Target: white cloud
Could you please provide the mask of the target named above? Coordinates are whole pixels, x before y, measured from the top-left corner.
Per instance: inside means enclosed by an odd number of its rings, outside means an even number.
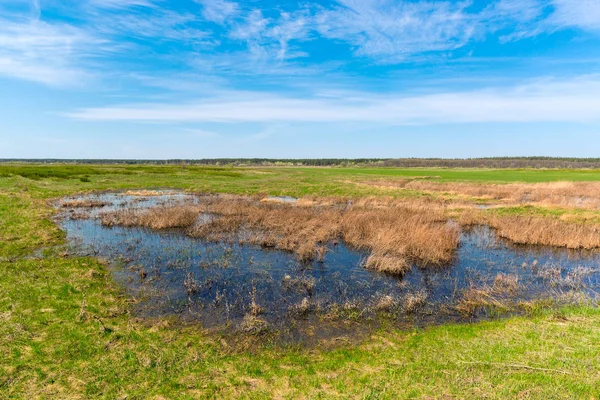
[[[234,75],[294,75],[324,65],[296,60],[308,55],[305,43],[318,37],[350,45],[356,55],[381,63],[428,60],[432,54],[445,56],[475,41],[487,39],[490,32],[500,32],[501,41],[514,41],[548,32],[576,27],[588,31],[600,31],[600,0],[488,0],[488,6],[478,7],[481,3],[472,1],[396,0],[339,0],[318,5],[313,1],[292,12],[285,11],[283,6],[266,10],[257,9],[263,2],[237,2],[229,0],[197,0],[196,10],[182,11],[166,0],[88,0],[74,3],[47,0],[40,3],[49,10],[41,10],[38,0],[5,0],[0,10],[0,74],[52,85],[62,85],[81,80],[92,74],[90,61],[94,61],[94,73],[115,75],[154,74],[158,80],[167,73],[164,69],[176,64],[177,70],[226,81]],[[140,58],[145,56],[153,60],[160,56],[161,68],[152,63],[143,66]],[[58,14],[69,18],[69,22],[56,23]],[[224,27],[215,29],[214,24],[206,24],[206,19],[220,24]],[[169,45],[158,50],[154,45],[167,41]],[[128,63],[126,73],[118,63],[124,60]],[[12,15],[17,9],[23,15]]]
[[[539,0],[500,0],[491,4],[484,13],[489,21],[496,21],[502,26],[510,22],[519,23],[525,23],[533,21],[541,17],[544,13],[545,5]]]
[[[127,38],[150,38],[158,41],[169,40],[176,40],[186,44],[195,43],[207,43],[208,33],[189,26],[198,19],[192,14],[177,13],[167,10],[154,10],[151,14],[130,12],[126,13],[104,14],[97,16],[89,23],[97,33],[107,35],[127,35]]]
[[[206,20],[221,24],[225,23],[229,18],[236,16],[240,12],[238,4],[230,1],[224,0],[195,0],[199,3],[203,5],[203,9],[202,14]]]
[[[81,84],[81,80],[90,76],[81,66],[82,59],[85,55],[85,49],[89,46],[101,46],[101,42],[80,29],[67,25],[55,25],[36,20],[20,20],[16,18],[0,19],[0,75],[9,76],[50,85],[60,86]]]
[[[484,90],[433,94],[415,96],[385,95],[370,93],[349,93],[307,98],[284,97],[272,94],[239,92],[220,93],[210,98],[187,104],[146,104],[84,109],[67,114],[71,118],[94,121],[181,122],[349,122],[361,121],[397,125],[460,123],[493,122],[579,122],[600,121],[600,79],[596,77],[585,77],[567,81],[544,80],[506,89],[493,88]]]
[[[312,28],[312,17],[308,9],[303,9],[290,13],[281,11],[276,18],[265,18],[261,10],[255,9],[248,13],[241,22],[235,23],[229,33],[230,38],[246,42],[248,49],[254,59],[263,61],[274,60],[281,62],[287,59],[306,56],[306,53],[289,46],[292,41],[304,41],[308,39]]]
[[[123,9],[131,7],[155,7],[154,2],[150,0],[88,0],[88,3],[94,7],[110,9]]]
[[[600,0],[551,0],[551,3],[555,10],[553,14],[548,18],[548,22],[559,27],[577,27],[585,30],[600,31]]]
[[[390,58],[395,61],[400,60],[412,55],[436,51],[450,51],[463,46],[476,35],[478,27],[477,19],[465,11],[469,4],[465,2],[454,3],[446,2],[412,2],[388,0],[339,0],[341,6],[321,11],[316,17],[319,32],[325,37],[349,42],[356,48],[356,54],[378,58]]]

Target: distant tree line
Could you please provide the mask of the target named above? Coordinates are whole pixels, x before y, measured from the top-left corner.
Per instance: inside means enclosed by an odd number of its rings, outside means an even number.
[[[478,158],[456,159],[444,159],[438,158],[424,159],[410,158],[385,160],[382,165],[390,167],[430,167],[453,168],[510,168],[563,169],[596,169],[600,168],[600,158],[563,158],[541,157],[497,157],[495,158]]]
[[[467,158],[463,159],[431,158],[370,158],[348,159],[338,158],[316,159],[279,159],[257,158],[224,158],[202,159],[136,160],[102,159],[0,159],[0,163],[15,162],[45,164],[120,164],[185,165],[258,166],[373,166],[407,168],[419,167],[432,168],[536,168],[563,169],[600,169],[600,158],[564,158],[542,157],[495,157],[493,158]]]

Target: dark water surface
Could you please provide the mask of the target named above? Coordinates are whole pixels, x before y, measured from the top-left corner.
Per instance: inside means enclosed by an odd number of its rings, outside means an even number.
[[[323,262],[301,263],[291,253],[234,243],[213,243],[186,236],[182,230],[154,231],[144,228],[103,227],[96,217],[102,212],[123,207],[145,208],[167,203],[172,204],[195,200],[193,195],[170,193],[149,197],[112,194],[94,195],[90,198],[106,202],[106,206],[87,211],[91,217],[82,219],[78,212],[66,209],[60,223],[67,234],[69,243],[77,252],[97,255],[110,261],[114,277],[138,302],[134,311],[141,317],[176,315],[186,321],[199,321],[206,328],[217,328],[277,331],[295,339],[308,335],[318,336],[320,332],[349,333],[380,322],[384,313],[386,323],[416,325],[493,317],[497,312],[485,306],[470,315],[458,312],[455,307],[469,289],[492,287],[499,274],[518,277],[518,290],[500,297],[509,304],[541,299],[568,300],[574,292],[595,299],[600,285],[600,255],[596,252],[575,251],[537,246],[517,246],[496,238],[494,231],[486,227],[476,227],[463,233],[453,262],[443,267],[414,266],[404,277],[392,276],[364,269],[361,265],[367,255],[348,248],[342,243],[330,246]]]

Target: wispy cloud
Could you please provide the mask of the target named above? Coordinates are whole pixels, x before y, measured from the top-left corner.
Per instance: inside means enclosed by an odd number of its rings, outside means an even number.
[[[446,2],[411,2],[387,0],[339,0],[340,6],[321,11],[316,17],[319,33],[328,38],[350,42],[355,48],[355,54],[397,61],[412,55],[436,51],[449,51],[463,46],[476,34],[478,20],[466,12],[469,3],[463,2],[456,3]]]
[[[55,86],[76,85],[90,74],[82,67],[86,54],[86,47],[91,46],[101,46],[102,42],[98,39],[90,36],[86,32],[68,25],[46,23],[35,19],[22,19],[14,17],[10,19],[0,19],[0,75],[9,76]]]
[[[125,14],[120,13],[102,14],[96,16],[90,23],[90,28],[101,34],[108,35],[119,35],[122,42],[122,36],[126,34],[128,39],[137,38],[151,39],[155,41],[177,41],[184,45],[203,43],[209,43],[207,38],[211,35],[205,31],[190,26],[198,20],[195,15],[188,13],[180,13],[167,10],[163,10],[157,9],[150,12],[129,12]]]
[[[600,31],[600,1],[596,0],[551,0],[551,4],[555,10],[553,14],[549,16],[547,23],[561,27],[577,27],[585,30]]]
[[[92,6],[100,8],[113,9],[123,9],[133,7],[154,7],[155,5],[152,0],[88,0],[88,4]]]
[[[396,125],[492,122],[525,122],[554,121],[579,122],[600,120],[600,79],[596,77],[583,77],[566,81],[544,80],[510,88],[495,88],[466,92],[437,93],[418,96],[384,95],[363,92],[338,94],[327,97],[315,96],[308,98],[283,97],[275,94],[237,92],[223,93],[194,103],[180,104],[153,104],[131,105],[84,109],[67,114],[71,118],[96,121],[181,122],[341,122],[362,121]]]
[[[224,81],[239,75],[262,77],[305,75],[324,66],[337,63],[392,64],[427,62],[433,56],[439,60],[451,59],[468,53],[469,49],[459,52],[472,44],[487,40],[498,40],[502,43],[572,28],[593,32],[600,31],[600,2],[596,0],[489,0],[484,4],[466,0],[341,0],[326,2],[307,2],[293,8],[267,6],[262,1],[240,2],[229,0],[195,0],[183,8],[164,0],[88,0],[67,6],[55,0],[46,2],[13,0],[5,0],[0,11],[7,11],[0,15],[0,74],[50,85],[62,85],[83,80],[91,75],[122,76],[150,75],[148,65],[161,64],[152,71],[154,79],[163,81],[175,71],[188,76],[203,76],[208,80]],[[346,46],[355,57],[349,57],[346,51],[319,54],[314,59],[315,48],[324,49],[333,44]],[[313,47],[311,41],[320,41]]]
[[[241,11],[237,3],[225,0],[195,0],[203,6],[202,14],[205,19],[209,21],[217,23],[222,24],[230,18],[235,16]]]

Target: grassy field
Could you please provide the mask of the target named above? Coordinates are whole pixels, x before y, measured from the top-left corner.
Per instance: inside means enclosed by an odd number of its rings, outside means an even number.
[[[372,169],[322,168],[233,168],[169,166],[43,166],[37,165],[0,165],[0,398],[291,398],[508,398],[563,399],[600,397],[600,309],[586,305],[555,310],[539,307],[528,316],[467,325],[449,325],[406,331],[385,329],[360,343],[337,343],[321,348],[284,348],[267,343],[238,346],[202,331],[198,326],[180,326],[169,320],[138,320],[129,311],[131,301],[112,281],[106,267],[96,259],[65,256],[61,250],[65,235],[52,223],[53,210],[47,201],[70,194],[98,190],[137,188],[172,188],[208,192],[305,196],[428,196],[418,191],[406,191],[356,184],[367,180],[422,176],[435,181],[500,182],[600,181],[600,171],[536,170]],[[554,215],[569,211],[534,206],[536,213]],[[586,217],[597,218],[596,211],[585,211]],[[511,214],[532,211],[510,209]]]

